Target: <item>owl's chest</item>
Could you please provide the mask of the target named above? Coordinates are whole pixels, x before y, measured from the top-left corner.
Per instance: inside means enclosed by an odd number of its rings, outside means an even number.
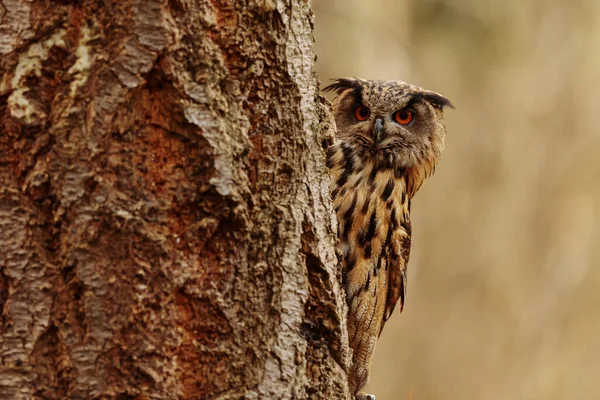
[[[332,181],[333,186],[332,195],[337,216],[339,237],[341,249],[345,256],[356,259],[362,258],[377,259],[382,252],[401,236],[407,234],[403,228],[408,220],[408,213],[405,178],[397,176],[393,170],[377,168],[375,164],[367,162],[362,163],[348,151],[344,152],[344,147],[339,147],[339,154],[330,153],[330,159],[337,162],[331,163]]]

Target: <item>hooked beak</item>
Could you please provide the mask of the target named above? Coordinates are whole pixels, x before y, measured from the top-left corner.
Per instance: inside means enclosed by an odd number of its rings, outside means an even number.
[[[374,142],[378,144],[381,139],[381,137],[383,133],[383,121],[381,118],[377,118],[375,121],[373,130],[373,134]]]

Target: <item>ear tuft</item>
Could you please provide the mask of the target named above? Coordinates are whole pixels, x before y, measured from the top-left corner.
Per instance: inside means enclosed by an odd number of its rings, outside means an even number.
[[[336,93],[338,95],[347,89],[360,90],[361,86],[357,78],[338,78],[331,84],[325,87],[323,91]]]
[[[455,107],[451,102],[450,100],[443,96],[437,93],[433,92],[426,92],[423,96],[424,99],[435,107],[441,110],[445,107],[449,107],[450,108],[455,109]]]

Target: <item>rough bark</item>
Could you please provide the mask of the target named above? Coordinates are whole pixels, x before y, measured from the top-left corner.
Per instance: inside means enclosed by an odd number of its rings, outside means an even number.
[[[334,227],[322,147],[328,140],[325,111],[319,107],[312,46],[312,16],[309,2],[286,0],[229,1],[221,0],[179,0],[46,1],[0,0],[0,362],[0,399],[130,398],[141,399],[335,399],[348,397],[345,370],[348,361],[343,304],[334,249]]]

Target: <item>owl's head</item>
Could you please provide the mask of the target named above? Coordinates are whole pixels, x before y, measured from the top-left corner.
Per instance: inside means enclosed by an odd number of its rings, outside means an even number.
[[[337,128],[336,138],[352,144],[359,149],[364,157],[369,157],[376,163],[382,166],[407,168],[425,163],[434,166],[444,147],[445,131],[443,116],[444,107],[453,107],[450,101],[441,95],[401,81],[380,81],[346,78],[340,78],[324,89],[338,94],[333,103],[333,112]]]

